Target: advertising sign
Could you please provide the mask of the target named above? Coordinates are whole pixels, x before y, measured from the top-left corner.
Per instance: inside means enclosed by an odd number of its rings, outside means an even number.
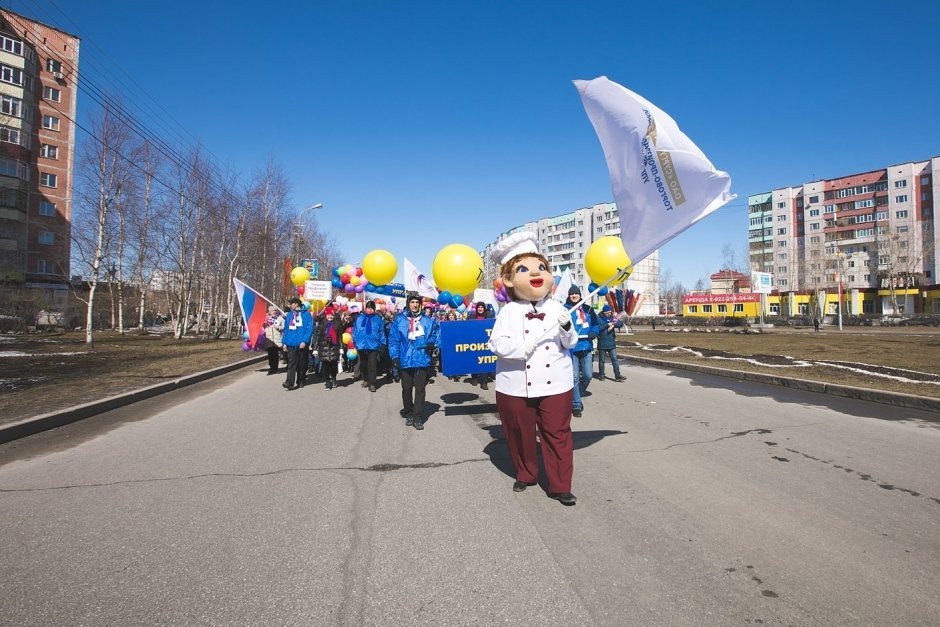
[[[753,293],[766,294],[770,294],[772,291],[772,274],[764,272],[751,272],[751,284]]]
[[[310,274],[314,279],[318,278],[319,273],[318,270],[319,268],[318,259],[300,259],[300,265],[308,270]]]
[[[330,281],[321,281],[309,280],[305,282],[304,298],[308,300],[313,300],[330,301],[332,297],[332,286]]]
[[[440,324],[440,344],[443,372],[444,376],[452,376],[495,372],[496,357],[486,346],[495,321],[491,318],[482,320],[452,321],[445,321]]]

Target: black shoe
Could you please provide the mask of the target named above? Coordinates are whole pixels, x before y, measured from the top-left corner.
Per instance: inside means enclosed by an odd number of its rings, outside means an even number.
[[[401,377],[393,377],[393,382],[395,383],[399,383],[401,379],[399,378]]]
[[[603,380],[606,378],[604,374],[596,374],[598,375],[593,375],[593,377],[592,378],[596,380]]]
[[[423,430],[424,428],[424,423],[423,419],[419,416],[414,416],[413,419],[413,425],[416,430]]]
[[[369,385],[367,381],[363,380],[361,384],[362,387],[368,387],[368,385]]]
[[[406,418],[411,416],[411,412],[408,411],[404,409],[403,409],[399,412],[401,417]]]
[[[617,376],[614,381],[621,382],[626,380],[626,377],[622,376]]]
[[[576,503],[576,496],[569,492],[564,493],[547,493],[547,497],[557,500],[566,506],[574,506]]]
[[[267,373],[267,375],[274,375],[278,373],[278,371],[276,370],[269,370]]]
[[[373,385],[369,385],[368,388],[370,392],[376,392],[376,387]]]
[[[581,417],[582,415],[582,410],[580,409],[575,409],[572,411],[572,415],[575,417]]]
[[[477,386],[479,382],[478,381],[474,379],[470,379],[469,381],[472,386]]]
[[[486,383],[485,381],[480,383],[480,386],[482,390],[486,390],[490,389],[488,387],[487,381]]]
[[[516,480],[513,484],[512,489],[515,492],[521,492],[525,491],[528,487],[533,486],[537,484],[536,482],[525,482]]]
[[[330,380],[328,380],[325,382],[325,386],[326,390],[331,390],[333,386]]]
[[[410,415],[406,415],[408,416],[405,416],[405,426],[414,426],[414,417]]]
[[[294,386],[291,385],[286,382],[284,382],[283,384],[282,382],[282,387],[288,390],[291,390]]]

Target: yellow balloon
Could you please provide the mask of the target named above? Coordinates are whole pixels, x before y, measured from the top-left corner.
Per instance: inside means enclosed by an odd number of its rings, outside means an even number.
[[[623,274],[622,278],[618,278],[620,283],[632,273],[631,261],[620,238],[616,236],[605,236],[592,243],[585,254],[584,263],[585,269],[592,281],[600,285],[606,283],[616,276],[619,272]]]
[[[454,243],[446,246],[439,251],[433,262],[432,273],[438,289],[456,294],[464,294],[471,293],[479,286],[479,282],[483,277],[483,262],[476,250],[469,246],[462,244]]]
[[[389,283],[393,280],[397,273],[398,268],[396,259],[388,250],[376,249],[367,253],[363,260],[362,265],[363,273],[373,285],[381,286]]]
[[[296,286],[303,285],[306,281],[310,279],[310,273],[306,268],[298,266],[293,269],[290,274],[290,279],[292,283]]]
[[[342,340],[343,344],[348,344],[351,340],[351,334],[347,332],[342,333]]]
[[[350,284],[354,286],[360,285],[359,284],[361,280],[359,276],[354,275],[349,277],[349,284]]]

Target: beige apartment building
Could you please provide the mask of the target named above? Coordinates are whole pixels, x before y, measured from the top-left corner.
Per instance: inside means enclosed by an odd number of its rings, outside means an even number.
[[[0,284],[51,289],[57,300],[64,301],[69,273],[71,227],[79,38],[63,31],[0,8]]]
[[[926,160],[892,165],[876,170],[806,183],[750,196],[748,202],[750,263],[751,271],[772,273],[774,291],[780,295],[802,295],[813,293],[842,294],[844,312],[850,315],[940,313],[940,290],[937,279],[940,263],[937,253],[940,240],[934,213],[938,203],[938,192],[934,183],[940,173],[940,156]],[[786,300],[792,307],[802,300],[795,297]],[[797,311],[781,312],[796,315]]]

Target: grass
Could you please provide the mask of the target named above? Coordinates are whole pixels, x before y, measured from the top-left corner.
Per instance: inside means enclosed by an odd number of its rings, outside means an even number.
[[[640,355],[650,358],[693,363],[728,369],[761,373],[940,398],[940,330],[932,328],[896,330],[873,330],[866,330],[823,331],[780,329],[758,334],[735,333],[728,330],[698,331],[685,331],[678,329],[652,331],[644,330],[618,337],[621,356]]]

